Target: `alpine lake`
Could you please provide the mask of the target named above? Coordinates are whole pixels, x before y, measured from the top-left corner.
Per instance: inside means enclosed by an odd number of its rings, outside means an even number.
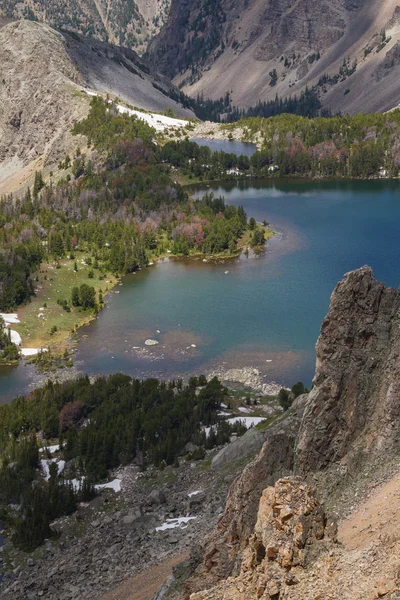
[[[400,280],[400,181],[324,181],[269,179],[218,183],[190,188],[196,198],[208,191],[225,197],[227,204],[242,205],[248,215],[259,221],[267,220],[276,232],[261,254],[242,254],[239,258],[217,262],[185,259],[166,259],[127,277],[107,297],[106,306],[91,324],[79,330],[80,339],[74,355],[75,371],[98,375],[121,372],[138,377],[169,378],[209,372],[216,369],[252,367],[260,370],[265,380],[291,385],[300,380],[310,386],[315,366],[315,345],[322,320],[327,311],[332,290],[345,273],[367,264],[373,268],[376,277],[387,285],[398,287]],[[35,386],[34,367],[21,365],[0,370],[0,401],[5,402]],[[205,140],[211,149],[250,155],[255,149],[254,145],[218,140]],[[158,341],[157,345],[145,346],[147,339]]]

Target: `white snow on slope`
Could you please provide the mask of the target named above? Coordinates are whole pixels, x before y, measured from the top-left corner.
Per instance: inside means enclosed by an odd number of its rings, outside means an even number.
[[[94,485],[97,490],[102,489],[112,489],[116,492],[120,492],[121,490],[121,479],[114,479],[113,481],[103,484]]]
[[[192,520],[196,519],[196,517],[178,517],[180,518],[172,519],[167,519],[161,526],[156,528],[157,533],[158,532],[163,531],[180,527],[185,526]]]
[[[19,346],[22,344],[22,339],[19,333],[14,330],[10,330],[11,338],[11,342],[16,345]]]
[[[105,489],[112,489],[116,492],[120,492],[121,490],[121,480],[119,479],[114,479],[113,481],[103,484],[98,484],[94,486],[96,490]],[[74,489],[78,490],[81,486],[83,482],[83,479],[73,479],[69,481],[73,484]]]
[[[27,357],[31,356],[35,356],[43,352],[47,352],[49,350],[46,348],[22,348],[21,351],[21,355]]]
[[[233,424],[239,422],[243,422],[247,429],[264,421],[265,421],[265,417],[243,417],[239,416],[241,417],[234,417],[227,420],[230,424]]]
[[[16,324],[20,323],[17,313],[0,313],[0,317],[2,317],[7,325],[10,324]]]
[[[122,114],[134,115],[138,118],[144,121],[158,131],[163,131],[168,128],[178,128],[185,127],[188,122],[182,119],[178,119],[155,113],[146,113],[128,108],[118,104],[117,107],[118,111]]]
[[[44,451],[47,449],[51,454],[55,452],[59,451],[60,447],[59,445],[53,445],[49,446],[43,446],[40,450]]]
[[[58,473],[60,473],[64,470],[65,466],[65,461],[63,460],[52,459],[50,460],[43,460],[43,458],[40,462],[43,473],[44,478],[47,482],[50,478],[50,474],[49,465],[54,462],[57,464],[58,468]]]
[[[116,107],[121,114],[127,114],[131,116],[133,115],[147,123],[159,132],[169,128],[179,128],[187,126],[188,121],[181,119],[174,118],[155,113],[146,113],[136,110],[128,108],[118,103]],[[84,90],[88,96],[101,96],[98,93],[88,90]]]
[[[227,422],[233,425],[235,423],[240,422],[248,429],[253,426],[263,421],[265,421],[266,417],[248,417],[236,416],[238,417],[233,417],[229,419],[226,419],[226,423]],[[208,437],[210,433],[210,431],[212,427],[205,427],[204,430],[206,434],[206,437]]]
[[[198,490],[194,491],[190,493],[188,493],[188,497],[190,498],[194,496],[198,495],[202,493],[202,490]]]

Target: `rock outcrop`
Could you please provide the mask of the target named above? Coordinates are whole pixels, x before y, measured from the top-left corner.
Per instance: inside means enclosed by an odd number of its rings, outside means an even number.
[[[321,333],[316,346],[316,371],[312,390],[309,395],[295,450],[295,471],[302,474],[323,469],[338,461],[344,462],[354,477],[362,462],[373,459],[384,453],[387,462],[392,454],[398,455],[400,451],[400,368],[398,360],[400,352],[399,312],[400,306],[400,293],[376,281],[370,268],[364,267],[346,275],[333,292],[328,313],[322,324]]]
[[[234,482],[229,492],[224,513],[214,531],[207,540],[203,549],[197,548],[192,558],[192,575],[185,584],[183,597],[188,598],[192,592],[213,586],[220,580],[226,578],[237,571],[240,565],[240,555],[246,546],[248,538],[252,535],[257,519],[260,496],[266,487],[274,484],[277,479],[287,476],[293,471],[294,459],[294,447],[301,420],[303,409],[301,408],[282,422],[275,425],[268,429],[266,433],[266,440],[259,455],[247,465],[242,473]]]
[[[335,541],[335,528],[328,529],[326,515],[313,489],[298,478],[287,477],[276,482],[275,487],[269,487],[264,490],[259,503],[256,525],[252,534],[248,539],[242,555],[240,571],[237,577],[228,578],[211,589],[190,595],[191,600],[237,600],[244,597],[248,600],[267,599],[281,600],[293,598],[292,591],[303,575],[308,563],[315,560],[320,551],[328,548],[329,542],[324,539],[328,531],[333,535],[331,539]]]

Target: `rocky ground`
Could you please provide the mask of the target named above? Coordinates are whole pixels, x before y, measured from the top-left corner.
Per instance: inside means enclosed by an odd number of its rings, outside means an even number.
[[[254,531],[242,553],[239,576],[228,578],[212,588],[191,595],[191,600],[240,600],[245,592],[247,600],[265,599],[294,600],[372,600],[380,598],[394,599],[400,597],[400,532],[398,510],[400,494],[400,476],[398,474],[373,491],[368,498],[362,500],[351,515],[340,523],[338,534],[335,521],[328,518],[313,489],[300,479],[291,477],[278,481],[275,486],[265,489],[261,497]]]
[[[11,549],[6,542],[3,552],[6,571],[0,593],[2,600],[29,600],[40,596],[50,600],[62,600],[82,598],[86,600],[95,599],[151,564],[158,564],[189,551],[194,544],[213,528],[224,508],[227,490],[234,477],[244,465],[239,461],[217,471],[209,466],[213,454],[209,454],[204,462],[183,462],[179,468],[167,468],[163,471],[151,469],[141,474],[136,466],[125,467],[112,475],[123,480],[120,494],[106,489],[91,503],[81,505],[77,513],[70,517],[63,518],[54,523],[54,527],[61,532],[59,539],[51,540],[29,556]],[[174,518],[191,517],[190,521],[174,528]]]
[[[233,389],[240,389],[241,385],[245,389],[249,389],[262,395],[267,395],[276,396],[282,388],[284,386],[272,381],[267,381],[259,369],[251,367],[235,368],[227,369],[223,367],[217,367],[207,373],[208,378],[216,377],[224,384]]]

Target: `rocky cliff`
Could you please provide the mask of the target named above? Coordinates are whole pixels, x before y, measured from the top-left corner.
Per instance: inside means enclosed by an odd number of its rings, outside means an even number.
[[[399,343],[400,292],[377,282],[370,268],[364,267],[346,275],[333,292],[327,317],[323,321],[317,345],[316,375],[304,408],[296,411],[280,423],[269,428],[269,435],[259,455],[245,469],[231,487],[224,512],[215,531],[192,559],[192,573],[181,591],[169,597],[197,600],[235,600],[245,589],[248,598],[302,599],[320,597],[357,600],[386,596],[399,586],[394,580],[393,552],[400,548],[400,527],[394,528],[391,536],[380,534],[378,539],[371,535],[355,546],[331,548],[335,538],[335,521],[325,517],[316,499],[318,495],[325,499],[329,512],[342,519],[366,492],[379,481],[398,472],[400,445]],[[311,562],[299,562],[293,532],[303,532],[305,514],[313,521],[304,528],[313,538],[303,543],[310,549]],[[304,495],[311,497],[307,481],[317,485],[318,491],[311,509],[304,509]],[[376,532],[376,528],[386,524],[377,510],[374,521],[364,523],[364,531]],[[337,562],[342,578],[332,589],[332,578]],[[389,583],[381,588],[378,580],[379,570],[387,575]],[[362,555],[364,571],[358,573],[356,565]],[[381,495],[384,500],[374,503],[383,509],[389,495]],[[376,564],[378,540],[380,540],[380,564]],[[290,474],[296,477],[274,483],[281,477]],[[384,594],[374,596],[374,589],[386,589]],[[329,534],[329,545],[319,544]],[[295,513],[300,495],[302,509]],[[275,490],[265,489],[275,484]],[[302,523],[300,530],[296,518]]]
[[[29,0],[0,0],[0,9],[8,16],[14,18],[27,18],[44,22],[53,27],[67,29],[83,35],[92,36],[111,43],[120,44],[140,51],[146,47],[149,39],[159,32],[160,28],[164,23],[168,14],[170,4],[170,0],[139,0],[135,2],[123,0],[82,0],[78,2],[71,0],[37,0],[33,2]]]
[[[29,21],[18,21],[0,25],[0,101],[2,109],[0,113],[0,194],[14,190],[30,178],[34,171],[45,167],[48,171],[55,168],[59,161],[78,144],[83,142],[71,136],[70,131],[74,123],[84,117],[89,109],[89,97],[85,92],[86,88],[116,96],[135,106],[155,111],[163,111],[169,107],[182,116],[191,114],[170,98],[173,88],[168,80],[150,69],[147,63],[134,52],[70,33],[56,31],[49,26]]]
[[[328,313],[322,324],[321,333],[316,346],[316,373],[297,440],[295,470],[302,474],[326,468],[339,461],[355,476],[360,465],[381,455],[387,460],[391,456],[400,454],[400,372],[399,368],[400,338],[399,323],[400,296],[399,292],[376,281],[370,268],[365,267],[346,275],[333,292]]]
[[[201,93],[216,100],[231,90],[234,105],[242,107],[255,106],[259,100],[273,100],[277,93],[281,98],[298,93],[317,84],[323,106],[335,110],[354,112],[387,110],[397,105],[399,96],[398,76],[400,69],[394,48],[400,38],[397,0],[325,0],[321,3],[316,0],[241,0],[234,2],[227,0],[172,0],[169,17],[161,32],[149,43],[148,56],[156,67],[182,85],[185,92],[193,96]],[[384,87],[378,84],[383,71],[387,75]]]

